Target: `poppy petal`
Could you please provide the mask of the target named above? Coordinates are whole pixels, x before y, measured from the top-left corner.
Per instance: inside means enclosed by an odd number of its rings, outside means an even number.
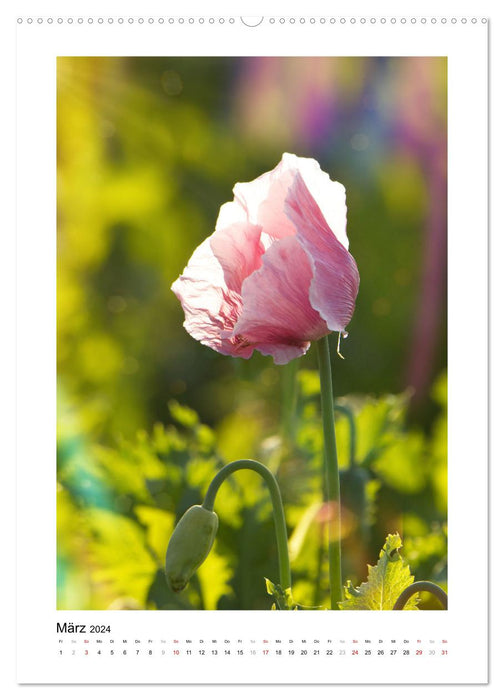
[[[327,325],[311,305],[309,299],[309,292],[313,274],[309,259],[296,237],[287,237],[274,242],[263,256],[261,267],[250,275],[242,284],[243,309],[233,331],[234,337],[253,346],[263,354],[272,355],[276,364],[284,364],[295,357],[305,354],[310,345],[309,341],[319,338],[328,333]]]
[[[346,217],[345,188],[340,183],[331,181],[328,174],[321,170],[319,163],[315,159],[299,157],[289,153],[284,153],[280,162],[274,169],[247,183],[237,183],[233,190],[235,197],[233,215],[241,217],[245,213],[249,221],[261,225],[264,231],[274,238],[282,238],[288,235],[295,235],[296,229],[284,210],[284,203],[296,174],[300,173],[312,196],[316,201],[333,233],[344,247],[348,249],[348,240],[346,234]],[[231,214],[231,208],[225,209],[226,218],[221,207],[219,221],[225,221],[227,216]],[[242,211],[238,214],[240,206]]]
[[[309,295],[311,304],[321,315],[330,330],[343,332],[352,317],[359,286],[359,273],[354,259],[348,251],[339,241],[329,227],[317,203],[311,194],[301,175],[297,174],[286,198],[285,211],[297,230],[297,238],[309,257],[313,273]]]
[[[242,282],[256,266],[261,264],[261,254],[264,249],[260,240],[261,228],[245,223],[237,223],[232,226],[216,232],[197,247],[182,274],[172,285],[172,289],[181,303],[185,314],[184,326],[190,335],[204,344],[223,354],[249,358],[254,349],[229,338],[242,308],[241,290]]]

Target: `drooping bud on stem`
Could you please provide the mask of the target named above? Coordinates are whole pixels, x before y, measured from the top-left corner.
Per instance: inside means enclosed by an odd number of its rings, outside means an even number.
[[[190,578],[206,559],[214,543],[218,527],[218,517],[216,513],[200,505],[194,505],[186,511],[177,524],[169,542],[166,554],[165,573],[168,584],[174,592],[180,592],[185,588]]]

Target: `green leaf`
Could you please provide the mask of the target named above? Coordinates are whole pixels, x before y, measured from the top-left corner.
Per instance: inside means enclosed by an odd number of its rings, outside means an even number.
[[[272,609],[289,610],[296,609],[292,595],[292,590],[290,587],[284,590],[279,584],[275,584],[265,577],[266,589],[269,595],[275,596],[276,605],[274,602]]]
[[[392,610],[394,605],[402,591],[414,581],[414,577],[411,573],[409,567],[403,560],[399,553],[402,543],[400,536],[396,533],[388,535],[384,546],[381,551],[377,564],[372,567],[368,565],[368,580],[355,589],[349,581],[345,587],[346,600],[340,603],[340,609],[345,610]],[[403,609],[417,609],[418,598],[413,595]]]
[[[164,511],[160,509],[141,505],[134,506],[134,511],[140,523],[146,527],[146,540],[152,551],[157,557],[159,566],[163,567],[168,542],[173,531],[175,523],[175,514]]]
[[[429,532],[421,534],[417,536],[409,536],[404,547],[404,552],[409,562],[411,562],[417,572],[421,566],[429,566],[430,570],[425,571],[426,576],[436,576],[435,571],[441,569],[446,560],[447,541],[445,528],[438,523],[433,523]]]
[[[426,480],[426,466],[428,459],[424,437],[421,433],[412,431],[404,434],[396,434],[392,443],[382,451],[375,461],[374,470],[379,477],[390,487],[402,493],[412,494],[421,492],[425,488]]]
[[[96,508],[90,508],[85,511],[92,537],[87,544],[87,564],[90,568],[93,584],[102,590],[104,597],[108,598],[109,604],[117,597],[131,597],[138,601],[141,607],[145,606],[147,595],[158,565],[147,546],[145,532],[142,527],[129,518],[112,512]]]
[[[275,586],[269,579],[265,577],[265,581],[267,593],[270,595],[275,595]]]
[[[99,445],[93,445],[93,455],[103,474],[103,479],[107,481],[117,494],[127,494],[133,496],[140,502],[145,503],[152,503],[152,498],[147,488],[143,474],[139,468],[133,469],[129,460],[121,453],[113,449]]]

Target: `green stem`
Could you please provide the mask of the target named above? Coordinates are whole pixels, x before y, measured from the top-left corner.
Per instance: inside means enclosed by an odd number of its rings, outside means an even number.
[[[266,466],[254,460],[243,459],[229,463],[218,472],[208,487],[202,506],[208,510],[213,511],[215,499],[219,488],[225,480],[233,473],[242,469],[247,469],[257,472],[264,480],[269,490],[273,508],[273,513],[277,544],[279,565],[280,585],[285,590],[291,587],[291,575],[288,548],[287,532],[281,495],[278,484],[274,476]]]
[[[339,609],[338,603],[343,600],[343,594],[341,564],[341,529],[340,506],[340,490],[334,419],[334,404],[328,335],[317,341],[321,390],[321,402],[324,438],[326,500],[328,505],[329,563],[331,609],[335,610]]]
[[[393,607],[393,610],[402,610],[409,599],[415,593],[423,591],[428,592],[435,596],[439,601],[444,609],[447,610],[448,606],[448,600],[447,595],[444,590],[435,584],[429,581],[417,581],[407,587],[400,595]]]

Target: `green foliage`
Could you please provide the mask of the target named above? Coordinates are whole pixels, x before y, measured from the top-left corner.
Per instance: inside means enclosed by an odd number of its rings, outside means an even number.
[[[292,595],[292,588],[283,589],[279,584],[275,584],[267,578],[265,578],[266,590],[269,595],[275,597],[275,603],[272,604],[272,610],[293,610],[298,609],[294,602]]]
[[[268,445],[256,443],[257,456],[267,452],[272,464],[277,463],[277,475],[285,507],[293,581],[292,591],[283,592],[270,583],[265,595],[262,584],[266,572],[272,579],[278,575],[276,546],[268,493],[257,474],[243,471],[226,480],[219,491],[215,507],[220,522],[219,533],[209,555],[180,594],[171,593],[164,578],[163,568],[167,545],[178,519],[194,504],[201,503],[211,479],[224,462],[217,449],[218,436],[190,409],[171,401],[169,411],[177,426],[157,423],[150,432],[139,431],[133,441],[119,437],[113,447],[91,442],[62,396],[60,402],[61,420],[58,445],[58,571],[60,608],[96,608],[119,607],[175,609],[263,609],[268,606],[267,595],[274,595],[276,608],[329,608],[325,521],[321,467],[321,429],[317,394],[304,390],[313,375],[301,372],[300,393],[293,444],[271,435]],[[352,413],[356,427],[356,460],[353,466],[348,462],[350,436],[347,415],[337,415],[336,426],[341,467],[343,554],[343,571],[355,581],[366,577],[365,563],[374,560],[383,538],[384,523],[395,523],[402,534],[404,556],[417,578],[433,580],[446,587],[446,511],[437,506],[444,503],[446,464],[443,460],[445,403],[429,436],[416,430],[408,431],[405,424],[406,396],[379,398],[350,396],[339,399]],[[387,596],[382,604],[388,608],[393,596],[411,575],[405,562],[390,553],[401,544],[390,536],[377,565],[368,571],[369,581],[355,590],[349,585],[343,607],[358,609],[376,596],[377,581],[381,579]]]
[[[373,566],[368,566],[368,580],[356,588],[349,581],[345,587],[345,593],[346,599],[340,603],[340,609],[345,610],[392,610],[394,605],[402,591],[414,582],[414,577],[411,573],[409,567],[403,560],[399,552],[403,542],[398,534],[389,534],[381,551],[377,564]],[[406,604],[404,609],[413,610],[417,609],[417,599],[413,595]]]
[[[151,434],[140,431],[135,441],[119,440],[115,448],[86,444],[85,436],[65,433],[60,439],[59,480],[60,505],[58,522],[59,528],[58,542],[61,559],[60,607],[67,607],[66,585],[70,578],[70,570],[77,569],[87,576],[85,585],[80,584],[81,596],[80,606],[109,607],[117,599],[128,596],[140,607],[199,607],[204,603],[214,607],[222,595],[229,593],[230,565],[221,555],[212,552],[206,561],[206,572],[182,601],[171,595],[165,582],[161,596],[153,584],[163,567],[166,550],[175,522],[186,507],[202,499],[203,493],[218,465],[218,459],[213,449],[215,438],[210,428],[201,425],[191,412],[171,405],[170,409],[184,426],[181,430],[171,426],[155,425]],[[80,542],[81,559],[75,545]]]
[[[421,520],[423,526],[421,534],[411,534],[405,540],[403,551],[406,559],[414,569],[418,579],[428,579],[443,586],[446,582],[447,568],[447,529],[446,524],[441,525],[435,522],[429,530],[429,526]],[[408,513],[405,517],[404,532],[409,534],[410,530],[410,517]]]

